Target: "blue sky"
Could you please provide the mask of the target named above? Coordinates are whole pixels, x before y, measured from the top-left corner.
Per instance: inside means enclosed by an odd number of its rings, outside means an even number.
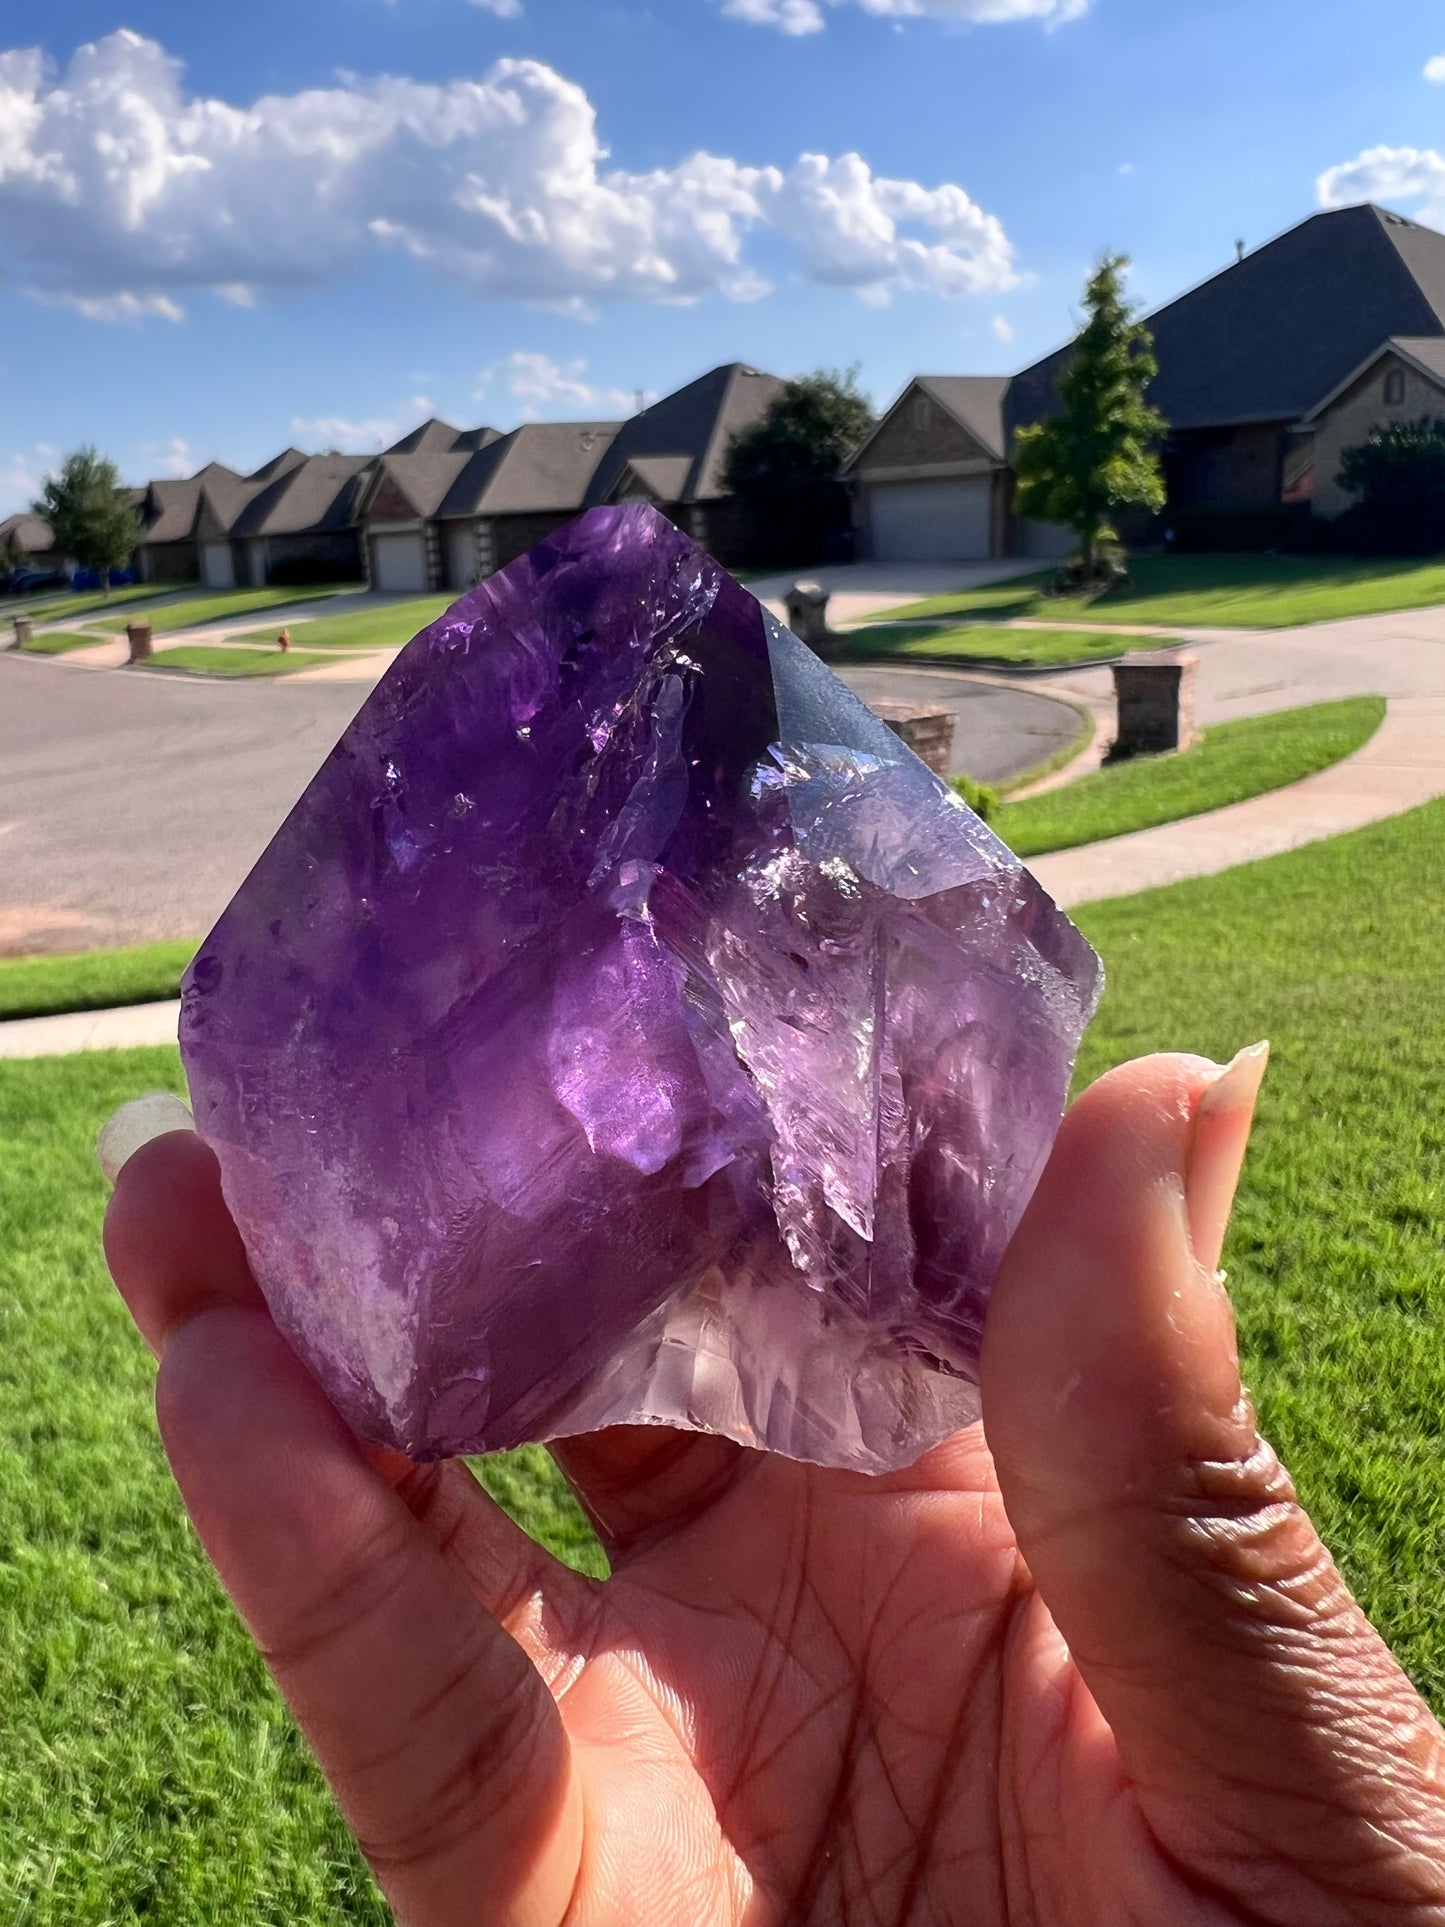
[[[661,393],[722,360],[742,358],[779,373],[854,362],[881,403],[914,372],[984,372],[1019,367],[1066,336],[1082,276],[1105,245],[1132,253],[1136,296],[1155,304],[1328,202],[1377,198],[1445,227],[1445,16],[1422,0],[1366,9],[1349,0],[928,0],[270,0],[232,9],[148,0],[52,0],[23,34],[0,21],[0,513],[23,504],[56,452],[93,439],[135,480],[222,459],[245,469],[288,443],[375,448],[433,410],[460,424],[627,413],[634,392]]]

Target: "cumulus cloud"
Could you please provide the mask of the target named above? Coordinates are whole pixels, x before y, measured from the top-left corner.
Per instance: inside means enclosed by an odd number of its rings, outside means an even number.
[[[374,453],[398,440],[402,431],[395,421],[375,418],[355,420],[341,417],[294,417],[291,424],[293,433],[309,445],[340,450],[349,453]]]
[[[174,477],[187,477],[194,473],[198,465],[189,444],[184,438],[174,437],[163,443],[142,443],[140,452],[148,458],[149,465],[163,475]]]
[[[934,187],[875,175],[861,156],[803,156],[789,166],[757,165],[700,151],[644,173],[612,168],[584,89],[537,60],[500,60],[483,77],[429,85],[401,77],[345,78],[335,86],[238,104],[186,94],[180,64],[153,40],[122,30],[77,51],[62,75],[36,50],[0,53],[0,270],[43,299],[68,304],[97,319],[176,318],[186,295],[202,289],[239,303],[335,281],[386,250],[488,295],[577,309],[613,298],[686,303],[713,294],[756,299],[768,286],[746,257],[750,236],[770,228],[790,241],[806,275],[878,301],[907,288],[949,295],[999,291],[1015,283],[1011,247],[1000,224],[953,183]],[[974,17],[1021,4],[1058,11],[1054,0],[971,0]]]
[[[1432,83],[1445,84],[1445,54],[1431,58],[1427,63],[1424,72],[1425,78]]]
[[[23,450],[0,453],[0,520],[13,513],[28,510],[42,487],[45,477],[55,469],[60,453],[53,445],[42,443]]]
[[[1353,160],[1326,171],[1316,182],[1320,206],[1335,207],[1364,201],[1414,204],[1421,220],[1445,228],[1445,156],[1433,149],[1379,146],[1363,152]]]
[[[470,0],[470,4],[504,19],[512,19],[520,17],[524,10],[520,0]]]
[[[993,333],[1001,342],[1009,343],[1015,339],[1015,328],[1003,314],[997,314],[992,317],[990,325]]]
[[[558,362],[544,353],[519,350],[483,373],[475,397],[480,400],[499,382],[510,397],[521,404],[524,419],[539,419],[556,410],[575,411],[601,417],[633,413],[637,399],[631,391],[594,384],[586,379],[588,363],[581,359]]]
[[[995,24],[1034,20],[1053,27],[1081,17],[1088,11],[1090,0],[850,0],[868,14],[896,20],[927,17],[969,25]],[[789,35],[800,36],[821,31],[826,23],[825,5],[834,8],[851,2],[847,0],[720,0],[724,14],[753,24],[768,26]]]

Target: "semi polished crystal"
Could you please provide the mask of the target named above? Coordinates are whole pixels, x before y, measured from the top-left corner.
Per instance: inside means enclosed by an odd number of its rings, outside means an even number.
[[[1101,988],[1098,959],[1010,851],[758,602],[658,513],[634,504],[592,511],[462,598],[405,649],[320,770],[202,948],[185,982],[181,1040],[199,1129],[218,1153],[226,1193],[272,1313],[355,1430],[426,1460],[640,1421],[709,1430],[802,1459],[872,1471],[899,1466],[976,1416],[979,1349],[990,1283],[1057,1131],[1077,1044]]]

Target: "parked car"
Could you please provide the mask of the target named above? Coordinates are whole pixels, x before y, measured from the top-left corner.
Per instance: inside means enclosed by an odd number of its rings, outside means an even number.
[[[48,589],[64,587],[67,579],[60,571],[16,570],[9,576],[5,592],[12,595],[31,595]]]

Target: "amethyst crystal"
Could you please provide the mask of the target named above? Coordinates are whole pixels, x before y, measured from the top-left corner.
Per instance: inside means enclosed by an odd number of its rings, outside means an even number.
[[[758,602],[656,512],[630,505],[591,512],[467,595],[409,646],[353,722],[207,940],[187,977],[181,1038],[200,1130],[220,1157],[225,1191],[276,1319],[356,1430],[421,1458],[483,1451],[630,1421],[704,1428],[803,1459],[872,1471],[898,1466],[977,1415],[976,1372],[988,1288],[1058,1127],[1075,1049],[1101,985],[1097,958],[1014,856]]]

